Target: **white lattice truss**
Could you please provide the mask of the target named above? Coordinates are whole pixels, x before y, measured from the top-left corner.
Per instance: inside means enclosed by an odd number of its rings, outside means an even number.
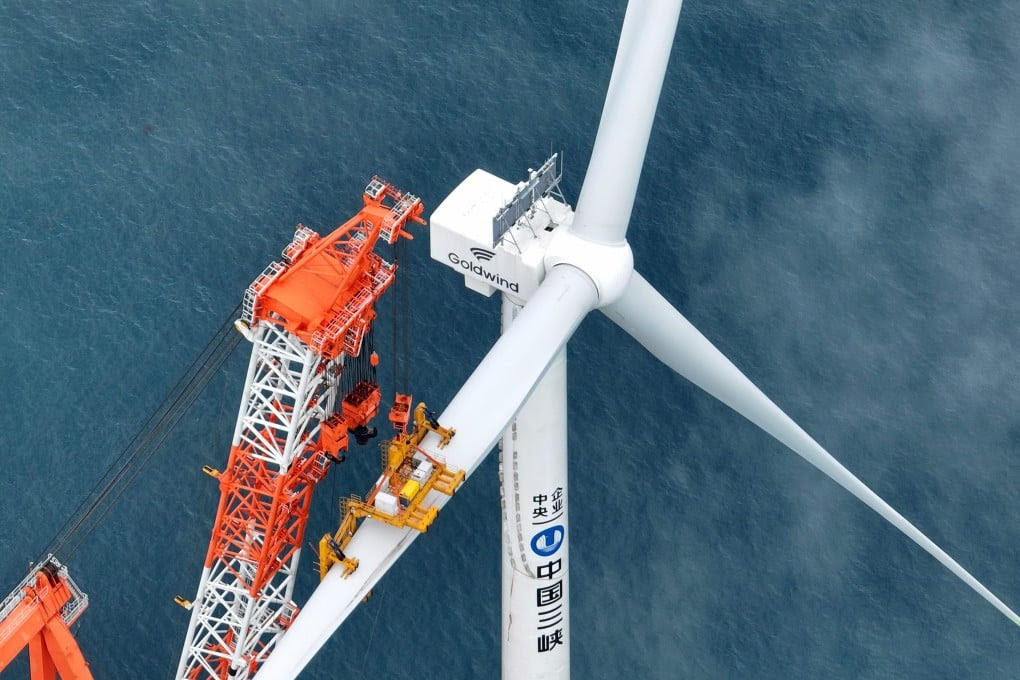
[[[320,422],[332,412],[337,398],[337,376],[345,355],[326,363],[297,337],[272,324],[262,322],[252,328],[253,349],[232,446],[246,449],[251,457],[264,461],[283,474],[317,436]],[[176,678],[219,678],[224,661],[230,665],[226,678],[248,678],[251,661],[256,668],[265,659],[298,610],[292,598],[300,554],[299,548],[252,596],[247,585],[254,581],[258,559],[241,552],[226,559],[218,559],[203,570]],[[261,547],[265,537],[256,527],[248,526],[245,543]],[[329,465],[319,453],[314,465]]]
[[[336,393],[335,380],[330,385],[325,379],[336,371],[318,370],[321,359],[298,338],[278,326],[262,322],[255,327],[252,355],[232,445],[251,445],[255,457],[277,466],[280,471],[286,471],[312,435],[317,434],[319,422],[335,405]],[[332,364],[341,365],[339,359]]]

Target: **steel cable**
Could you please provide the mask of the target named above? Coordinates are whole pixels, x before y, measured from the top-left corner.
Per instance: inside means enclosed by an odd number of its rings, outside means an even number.
[[[161,402],[151,413],[99,479],[47,544],[41,554],[41,559],[51,553],[56,554],[75,539],[82,530],[86,531],[73,545],[69,555],[73,553],[101,522],[159,449],[207,386],[211,379],[238,345],[241,336],[232,330],[233,321],[241,309],[238,303]],[[109,503],[100,513],[100,506],[109,499]],[[86,528],[87,523],[98,513],[98,517]]]

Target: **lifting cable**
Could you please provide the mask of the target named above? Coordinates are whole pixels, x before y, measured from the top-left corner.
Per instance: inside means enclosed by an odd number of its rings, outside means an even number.
[[[132,437],[113,463],[107,469],[39,555],[43,560],[47,554],[57,554],[70,544],[67,558],[74,554],[82,543],[103,520],[150,461],[208,385],[213,377],[240,342],[241,335],[233,329],[233,323],[240,311],[240,302],[229,314],[171,390]]]
[[[398,291],[400,294],[402,307],[400,311],[403,346],[400,359],[403,372],[402,393],[407,394],[410,388],[409,377],[410,352],[409,343],[409,328],[410,324],[409,313],[409,299],[410,281],[405,273],[403,284]],[[406,265],[408,261],[407,254],[412,249],[406,248],[404,242],[400,240],[397,249]]]
[[[408,330],[409,326],[408,313],[410,284],[406,274],[397,276],[394,285],[394,291],[391,302],[393,313],[392,342],[393,389],[395,393],[407,394],[409,387],[409,337]],[[403,239],[399,239],[393,248],[393,258],[398,267],[406,267],[406,250]]]
[[[397,302],[402,285],[403,276],[398,273],[402,265],[398,247],[400,242],[399,238],[397,242],[393,247],[393,261],[398,271],[396,278],[393,285],[394,291],[390,302],[392,313],[392,341],[390,349],[391,354],[392,378],[392,388],[395,394],[402,393],[401,386],[398,381],[399,361],[399,354],[397,350],[398,334],[398,307]]]
[[[399,293],[400,287],[400,282],[403,277],[399,275],[400,263],[399,257],[396,254],[396,246],[394,246],[394,254],[393,258],[394,264],[397,267],[398,273],[394,283],[394,290],[393,299],[391,299],[392,319],[392,340],[390,351],[392,354],[391,360],[392,372],[392,388],[395,394],[400,392],[400,387],[397,381],[398,369],[398,359],[396,349],[398,332],[397,327],[397,315],[396,298]]]

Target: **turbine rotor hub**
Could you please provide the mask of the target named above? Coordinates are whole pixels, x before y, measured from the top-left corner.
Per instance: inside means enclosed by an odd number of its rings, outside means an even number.
[[[557,229],[545,253],[544,262],[546,273],[558,265],[568,264],[578,269],[587,275],[596,287],[598,299],[597,307],[601,308],[616,301],[621,297],[629,282],[633,271],[633,255],[630,247],[626,240],[613,243],[603,243],[589,240],[577,234],[570,227]]]

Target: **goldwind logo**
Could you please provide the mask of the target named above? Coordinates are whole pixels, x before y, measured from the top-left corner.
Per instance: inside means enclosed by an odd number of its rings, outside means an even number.
[[[449,252],[447,256],[449,262],[454,265],[471,273],[494,285],[515,293],[519,292],[519,283],[510,281],[499,274],[487,270],[479,264],[474,263],[467,259],[462,258],[454,252]],[[495,255],[490,251],[479,248],[472,248],[471,251],[478,259],[480,254],[474,251],[479,251],[490,256]]]
[[[469,250],[474,257],[478,260],[482,262],[486,262],[490,260],[494,257],[495,253],[486,249],[479,247],[474,247]]]

